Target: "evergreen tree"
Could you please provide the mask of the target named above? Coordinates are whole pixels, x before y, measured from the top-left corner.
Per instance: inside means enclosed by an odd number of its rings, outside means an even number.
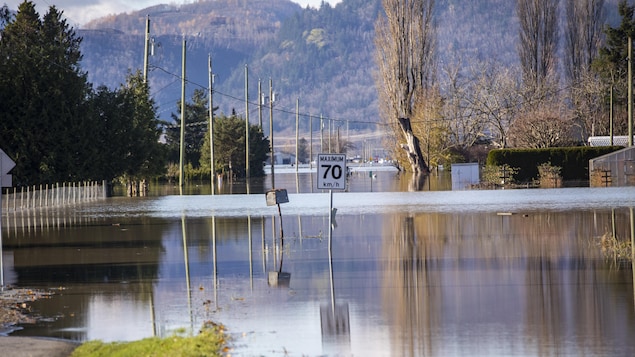
[[[610,83],[616,84],[616,89],[620,92],[626,93],[626,80],[628,60],[628,40],[629,36],[634,40],[635,30],[635,5],[628,5],[627,1],[621,0],[618,6],[618,12],[622,19],[620,25],[614,28],[609,26],[605,27],[606,43],[599,51],[599,55],[593,62],[592,68],[596,71],[606,80]]]
[[[7,23],[0,36],[0,111],[3,116],[0,126],[0,144],[14,159],[17,165],[13,172],[17,184],[26,184],[87,179],[86,165],[90,162],[84,150],[90,138],[87,132],[90,128],[86,115],[86,98],[90,89],[86,79],[86,74],[81,71],[79,65],[81,58],[79,47],[81,40],[62,18],[62,14],[52,5],[41,21],[32,2],[26,1],[19,5],[16,17]]]
[[[608,88],[613,87],[614,125],[614,129],[615,133],[626,133],[628,129],[626,112],[628,103],[627,96],[627,91],[628,40],[629,36],[635,40],[635,5],[629,5],[627,1],[621,0],[618,5],[618,12],[621,17],[621,23],[616,27],[607,26],[604,30],[606,37],[605,45],[599,49],[599,54],[592,63],[592,68],[599,76],[607,89],[604,93],[608,92]],[[607,94],[605,105],[609,107],[609,99]],[[603,131],[608,133],[608,127]]]
[[[193,93],[191,102],[186,102],[186,106],[185,121],[186,125],[185,130],[185,162],[194,165],[198,165],[201,157],[201,150],[208,127],[209,118],[208,101],[206,91],[197,88]],[[165,127],[166,141],[169,148],[169,160],[172,162],[178,162],[180,153],[180,140],[181,104],[179,100],[177,103],[178,109],[178,113],[172,113],[172,120],[178,125],[168,126]]]
[[[157,176],[165,171],[165,152],[163,144],[159,143],[161,132],[160,124],[156,114],[156,105],[150,96],[148,84],[144,82],[141,72],[137,72],[128,76],[126,84],[121,87],[120,91],[124,98],[124,110],[123,117],[130,122],[129,130],[119,137],[120,145],[126,148],[121,159],[125,168],[124,174],[129,178],[136,179],[145,179]]]
[[[215,117],[214,128],[215,172],[220,173],[231,173],[238,177],[245,177],[245,120],[234,115],[228,117],[226,116]],[[250,175],[254,177],[264,176],[264,168],[263,164],[267,158],[269,151],[269,140],[265,138],[258,125],[250,125],[249,130],[250,150],[249,148]],[[210,155],[209,130],[205,135],[204,143],[202,148],[200,165],[201,169],[210,171]]]
[[[128,150],[127,144],[130,140],[126,134],[130,132],[131,122],[123,110],[127,107],[125,103],[125,97],[120,90],[110,90],[104,86],[100,86],[92,95],[90,99],[91,107],[90,111],[93,118],[96,118],[92,139],[93,156],[92,163],[94,177],[111,180],[123,174],[125,170],[124,162],[121,158],[125,157]]]

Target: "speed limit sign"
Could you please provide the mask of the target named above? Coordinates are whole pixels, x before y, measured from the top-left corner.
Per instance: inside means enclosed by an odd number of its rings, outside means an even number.
[[[317,189],[342,190],[346,190],[346,176],[347,172],[346,163],[346,154],[318,154],[317,166],[318,164],[317,172],[318,176],[317,181]]]

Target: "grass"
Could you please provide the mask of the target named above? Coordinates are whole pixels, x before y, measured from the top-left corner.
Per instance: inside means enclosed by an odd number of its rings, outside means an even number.
[[[620,240],[613,236],[613,234],[607,232],[602,236],[600,238],[600,246],[603,253],[605,257],[612,259],[614,263],[623,262],[621,261],[627,262],[626,261],[630,262],[632,258],[631,243],[629,240]]]
[[[177,333],[169,337],[163,338],[154,337],[130,342],[119,342],[105,343],[101,341],[90,341],[83,344],[74,351],[71,357],[91,357],[106,356],[110,357],[139,356],[153,356],[157,357],[180,356],[220,356],[228,352],[223,326],[209,322],[206,322],[197,336],[183,336]]]

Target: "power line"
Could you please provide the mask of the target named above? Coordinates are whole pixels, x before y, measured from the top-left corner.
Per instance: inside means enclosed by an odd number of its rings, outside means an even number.
[[[326,117],[322,116],[323,120],[328,120],[345,123],[345,122],[359,124],[368,124],[384,126],[390,125],[389,124],[377,122],[357,120],[345,119],[340,118]],[[240,98],[233,95],[218,91],[214,88],[213,93],[239,102],[244,103],[244,98]],[[169,71],[163,68],[158,66],[152,65],[152,69],[157,69],[169,75],[179,79],[182,77],[175,73]],[[290,114],[294,115],[295,111],[291,109],[286,109],[278,107],[275,107],[272,109],[279,113]],[[196,82],[190,80],[186,78],[186,82],[195,86],[201,89],[207,90],[209,88]],[[315,117],[315,114],[305,113],[299,113],[299,116],[306,118],[311,117]],[[257,102],[249,101],[249,104],[257,106],[260,104]]]

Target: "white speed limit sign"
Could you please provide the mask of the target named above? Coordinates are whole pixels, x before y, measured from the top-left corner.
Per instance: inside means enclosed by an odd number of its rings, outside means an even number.
[[[317,172],[318,176],[317,181],[317,189],[342,190],[346,190],[346,176],[347,172],[346,163],[346,154],[318,154],[317,166],[318,164]]]

